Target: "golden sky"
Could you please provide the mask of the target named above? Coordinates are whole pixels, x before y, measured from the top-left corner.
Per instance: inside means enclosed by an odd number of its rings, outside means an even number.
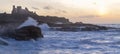
[[[21,6],[23,6],[23,8],[26,7],[32,11],[36,11],[38,13],[36,14],[43,15],[58,16],[67,17],[65,18],[71,19],[69,20],[73,22],[77,22],[81,21],[87,23],[93,23],[98,24],[96,23],[103,24],[120,24],[120,0],[0,0],[0,8],[1,6],[0,10],[1,14],[3,12],[8,12],[9,14],[12,8],[12,5]]]

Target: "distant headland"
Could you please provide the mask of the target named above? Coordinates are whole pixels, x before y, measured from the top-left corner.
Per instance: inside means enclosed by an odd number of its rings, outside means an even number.
[[[0,17],[1,21],[0,19],[0,25],[3,24],[12,23],[16,23],[14,22],[19,23],[24,21],[28,18],[26,17],[32,17],[36,20],[41,23],[62,23],[66,24],[73,23],[69,21],[70,20],[65,18],[65,17],[51,16],[40,16],[35,13],[37,12],[31,11],[30,11],[26,6],[24,10],[21,6],[15,6],[14,4],[12,8],[14,9],[12,9],[10,14],[6,13],[7,12],[1,13],[0,12]]]
[[[11,14],[3,13],[0,14],[0,25],[5,25],[3,26],[8,25],[6,26],[11,25],[9,26],[14,25],[14,27],[17,27],[18,26],[26,20],[27,20],[28,17],[32,17],[33,18],[37,21],[40,23],[38,24],[43,24],[44,23],[48,24],[51,28],[52,29],[64,31],[76,31],[80,30],[85,31],[94,31],[103,30],[107,30],[108,28],[109,27],[95,25],[91,24],[88,24],[80,22],[73,23],[69,21],[70,20],[65,18],[65,17],[51,16],[40,16],[35,13],[37,12],[30,11],[26,6],[25,9],[21,9],[23,8],[21,6],[17,6],[13,5],[13,10],[12,8]]]

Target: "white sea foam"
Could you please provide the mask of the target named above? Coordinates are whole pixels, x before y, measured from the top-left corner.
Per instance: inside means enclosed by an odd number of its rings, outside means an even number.
[[[44,23],[38,26],[39,27],[40,27],[42,31],[49,31],[50,27],[49,28],[48,24]]]
[[[38,22],[31,17],[27,17],[29,18],[18,27],[19,28],[26,26],[38,26]]]

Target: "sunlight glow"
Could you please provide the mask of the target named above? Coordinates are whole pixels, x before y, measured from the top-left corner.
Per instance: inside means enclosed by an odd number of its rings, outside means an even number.
[[[109,12],[108,11],[107,7],[104,1],[99,1],[101,0],[97,1],[96,0],[97,11],[99,15],[105,15]]]
[[[61,3],[63,3],[67,6],[69,6],[75,9],[75,10],[78,9],[76,10],[82,9],[87,10],[91,10],[95,11],[95,9],[97,13],[95,13],[102,16],[107,14],[108,12],[108,7],[107,9],[108,5],[107,7],[108,2],[107,4],[105,0],[71,0],[67,1],[69,0],[65,0]]]

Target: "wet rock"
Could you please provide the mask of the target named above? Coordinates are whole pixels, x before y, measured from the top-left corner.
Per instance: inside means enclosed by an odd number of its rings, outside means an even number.
[[[110,29],[108,27],[102,26],[91,24],[87,24],[80,22],[79,23],[65,24],[47,24],[50,25],[52,31],[53,28],[53,30],[64,31],[95,31],[106,30]]]
[[[99,29],[102,30],[108,30],[108,28],[104,26],[99,26]]]
[[[81,29],[81,31],[97,31],[104,30],[108,30],[108,28],[103,26],[94,26],[92,27],[86,27]]]
[[[84,27],[86,28],[82,28],[81,31],[98,31],[99,29],[92,27]]]
[[[33,39],[37,40],[39,38],[43,38],[43,35],[40,28],[39,27],[31,26],[26,26],[18,29],[16,29],[16,33],[15,31],[13,38],[17,40],[29,40]]]
[[[63,27],[59,29],[56,30],[65,31],[78,31],[78,28],[70,27]]]

